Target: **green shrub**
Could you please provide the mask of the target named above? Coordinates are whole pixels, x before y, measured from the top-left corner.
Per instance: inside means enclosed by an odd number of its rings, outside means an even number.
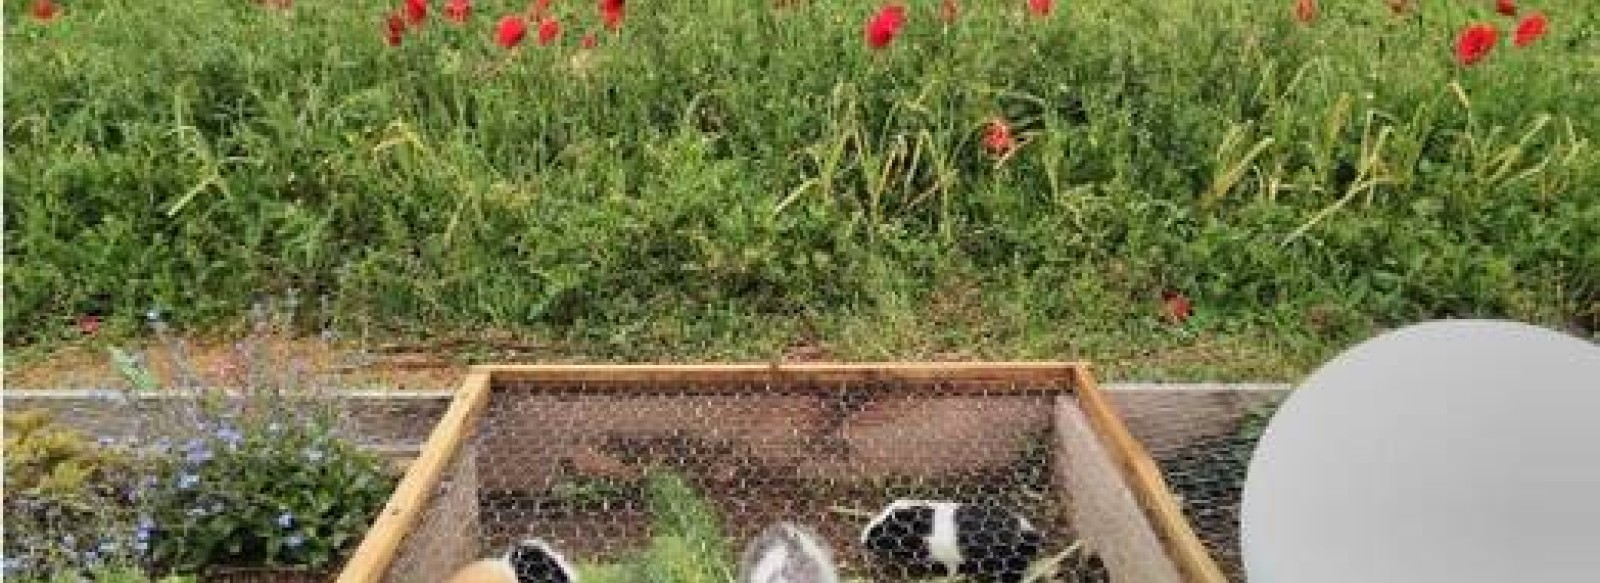
[[[394,483],[383,458],[336,434],[334,419],[275,407],[269,411],[234,414],[205,409],[200,422],[203,432],[183,440],[157,475],[157,484],[146,507],[151,520],[154,557],[161,566],[187,573],[221,566],[293,566],[320,569],[333,565],[355,544],[385,501]]]

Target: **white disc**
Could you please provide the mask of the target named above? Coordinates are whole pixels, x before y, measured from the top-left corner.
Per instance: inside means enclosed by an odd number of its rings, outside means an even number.
[[[1250,583],[1593,583],[1600,580],[1600,345],[1542,328],[1505,321],[1453,320],[1409,326],[1368,340],[1326,363],[1293,392],[1271,420],[1254,452],[1243,493],[1240,519],[1243,559]]]

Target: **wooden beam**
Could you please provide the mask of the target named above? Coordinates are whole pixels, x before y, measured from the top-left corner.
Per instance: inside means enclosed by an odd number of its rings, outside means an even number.
[[[1189,583],[1229,583],[1225,576],[1191,527],[1155,462],[1122,422],[1110,402],[1098,388],[1092,374],[1085,366],[1077,372],[1077,397],[1091,424],[1103,439],[1108,440],[1107,446],[1142,507],[1162,538],[1173,560]]]
[[[480,365],[472,367],[472,371],[492,374],[496,381],[600,384],[611,383],[780,383],[837,382],[940,382],[987,381],[1016,383],[1035,382],[1072,382],[1083,364],[1075,362],[976,362],[942,363],[897,362],[893,363],[847,363],[636,365]]]
[[[386,504],[337,578],[337,583],[379,583],[388,569],[405,537],[418,523],[441,479],[444,471],[458,451],[487,404],[490,392],[490,374],[475,371],[468,374],[445,414],[435,427],[418,457],[412,462]]]

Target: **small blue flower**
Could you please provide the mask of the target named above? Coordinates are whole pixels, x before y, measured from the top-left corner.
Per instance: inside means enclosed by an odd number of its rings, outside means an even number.
[[[304,542],[303,536],[296,534],[290,536],[285,539],[285,544],[292,548],[300,547]]]
[[[315,449],[306,449],[304,452],[306,459],[311,462],[316,463],[322,461],[325,455],[322,451]]]
[[[138,528],[142,530],[149,530],[154,529],[155,525],[154,521],[148,516],[141,516],[138,523]]]
[[[196,439],[191,439],[186,447],[186,461],[196,464],[205,462],[213,459],[213,454],[210,449],[203,441]]]
[[[235,447],[244,439],[243,434],[237,429],[230,427],[225,427],[218,430],[216,434],[220,440],[227,444],[230,448]]]
[[[180,474],[178,485],[180,489],[190,489],[201,481],[198,475],[190,473]]]
[[[283,512],[277,519],[277,524],[283,528],[290,528],[293,524],[294,517],[292,513],[288,512]]]

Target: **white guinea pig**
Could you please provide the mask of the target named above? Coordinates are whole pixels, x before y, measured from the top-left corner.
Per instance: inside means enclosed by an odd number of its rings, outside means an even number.
[[[741,560],[739,583],[838,583],[839,579],[832,555],[825,541],[811,529],[789,522],[781,522],[765,529],[748,545]]]

